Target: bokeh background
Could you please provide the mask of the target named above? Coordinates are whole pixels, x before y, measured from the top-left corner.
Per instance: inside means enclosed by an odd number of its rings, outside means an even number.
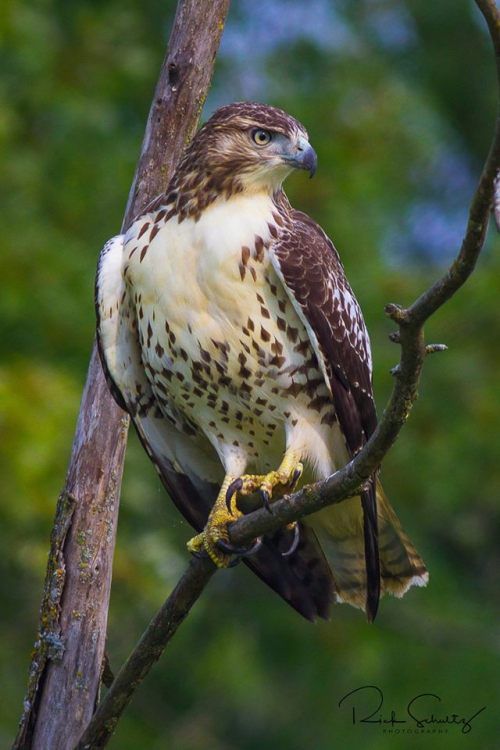
[[[363,748],[498,748],[500,705],[499,661],[500,479],[500,385],[499,243],[491,230],[488,245],[469,284],[427,325],[428,340],[447,343],[448,353],[428,359],[414,413],[383,468],[384,486],[432,573],[427,590],[412,590],[403,601],[384,600],[376,624],[369,626],[358,611],[337,607],[332,622],[310,625],[282,603],[243,567],[217,575],[159,663],[138,692],[109,747],[119,750],[249,750]],[[0,746],[7,747],[14,734],[22,703],[56,499],[63,482],[93,335],[93,278],[98,249],[119,227],[173,13],[173,3],[163,0],[5,0],[0,18],[3,78],[0,87],[2,230],[0,234],[0,405],[0,534],[1,660]],[[221,104],[240,99],[256,99],[283,106],[306,124],[320,160],[316,179],[295,175],[286,186],[293,203],[314,216],[334,239],[366,315],[374,350],[376,399],[381,410],[392,385],[389,370],[398,357],[382,307],[388,301],[407,303],[437,276],[456,251],[466,220],[468,203],[491,137],[495,112],[494,62],[484,24],[472,1],[348,0],[234,0],[204,117]],[[118,666],[184,568],[189,529],[170,504],[136,439],[131,433],[124,479],[110,614],[109,651],[113,668]],[[379,685],[386,695],[385,709],[402,712],[410,698],[425,691],[439,694],[443,713],[471,714],[487,705],[466,737],[454,726],[439,734],[385,734],[381,726],[352,725],[350,711],[337,708],[344,693],[365,684]]]

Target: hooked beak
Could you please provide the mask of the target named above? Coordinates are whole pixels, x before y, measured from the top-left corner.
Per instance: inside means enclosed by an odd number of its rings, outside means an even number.
[[[288,154],[283,158],[287,163],[296,168],[307,170],[311,178],[314,176],[317,166],[317,156],[314,150],[307,140],[307,139],[301,136],[298,140],[293,154]]]

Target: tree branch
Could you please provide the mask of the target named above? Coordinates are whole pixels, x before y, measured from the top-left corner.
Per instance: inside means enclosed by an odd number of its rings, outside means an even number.
[[[494,196],[494,180],[500,168],[500,122],[498,118],[491,147],[471,203],[466,231],[458,255],[446,273],[407,309],[391,303],[385,307],[386,314],[398,325],[398,330],[389,337],[401,346],[400,364],[395,368],[395,383],[388,403],[376,430],[362,450],[344,467],[326,480],[307,486],[298,492],[274,502],[272,516],[263,507],[238,519],[230,528],[230,541],[237,546],[245,545],[258,536],[275,531],[284,525],[357,494],[362,486],[380,466],[381,462],[395,441],[407,419],[416,397],[420,375],[426,355],[444,349],[443,345],[425,345],[423,325],[467,280],[474,268],[484,243]],[[115,728],[118,720],[138,686],[162,652],[215,571],[213,564],[207,559],[193,559],[177,586],[152,621],[118,674],[77,746],[77,750],[104,747]],[[493,0],[475,0],[488,24],[498,61],[500,50],[500,30],[499,13]]]
[[[74,745],[92,715],[97,700],[102,669],[120,488],[129,419],[112,400],[104,379],[97,352],[94,346],[81,406],[66,483],[56,511],[40,615],[39,631],[30,668],[28,687],[18,733],[13,748],[17,750],[67,750]],[[209,4],[194,0],[179,0],[167,54],[162,66],[148,120],[143,145],[122,226],[123,232],[149,202],[164,189],[186,142],[193,134],[209,87],[215,58],[230,0],[213,0]]]
[[[89,725],[82,736],[75,750],[100,750],[105,747],[114,731],[120,717],[138,686],[147,674],[154,662],[160,658],[166,645],[172,638],[216,570],[212,562],[207,558],[202,559],[192,558],[187,569],[170,595],[148,626],[136,647],[117,675],[108,692],[98,707]]]

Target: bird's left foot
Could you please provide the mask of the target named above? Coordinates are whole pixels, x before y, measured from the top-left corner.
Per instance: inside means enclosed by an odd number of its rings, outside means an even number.
[[[303,467],[302,463],[298,462],[290,466],[288,462],[284,461],[278,470],[272,471],[264,475],[243,475],[234,480],[229,486],[226,493],[226,501],[228,509],[233,502],[236,495],[240,494],[244,496],[259,492],[264,507],[272,514],[271,501],[278,494],[282,495],[288,492],[292,492],[297,484],[303,472]]]
[[[263,505],[269,513],[272,513],[271,500],[288,492],[293,492],[303,472],[303,466],[292,453],[285,456],[279,468],[264,475],[243,475],[231,482],[227,489],[226,496],[226,504],[228,509],[235,506],[237,495],[246,496],[258,491]],[[292,555],[296,550],[300,540],[300,528],[297,522],[293,522],[284,527],[288,530],[293,532],[293,539],[288,549],[281,554],[285,557]]]
[[[245,475],[235,478],[227,475],[203,531],[188,541],[187,548],[194,555],[207,554],[218,568],[231,567],[239,558],[252,555],[259,549],[261,542],[260,537],[248,548],[236,547],[230,543],[228,528],[242,514],[237,505],[238,495],[246,496],[258,491],[264,507],[272,514],[271,501],[277,494],[281,495],[293,491],[303,472],[303,465],[293,453],[288,453],[284,458],[279,468],[264,475]],[[285,556],[293,554],[299,542],[299,526],[296,522],[286,525],[287,530],[293,531],[293,540],[288,550],[282,554]]]

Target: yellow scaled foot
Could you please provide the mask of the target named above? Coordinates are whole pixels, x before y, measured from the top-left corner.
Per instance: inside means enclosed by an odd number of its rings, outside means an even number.
[[[279,468],[264,475],[244,475],[238,479],[236,488],[239,493],[243,495],[249,495],[259,490],[264,505],[271,513],[271,508],[270,504],[271,500],[277,493],[282,494],[293,491],[303,472],[303,466],[294,453],[291,452],[286,454]]]
[[[237,498],[239,494],[244,496],[259,491],[265,507],[271,512],[271,500],[275,495],[293,491],[303,471],[303,467],[296,453],[287,452],[279,468],[264,475],[246,475],[236,478],[230,475],[226,476],[209,516],[204,530],[187,542],[188,551],[194,554],[206,552],[215,565],[220,568],[229,567],[232,563],[233,554],[239,557],[251,555],[259,548],[261,542],[259,538],[250,548],[236,548],[230,543],[228,529],[229,525],[243,514],[237,507]],[[293,554],[298,543],[298,525],[292,522],[286,528],[294,531],[294,540],[289,551],[285,555]]]
[[[272,514],[271,500],[277,496],[294,490],[303,472],[303,466],[300,460],[300,455],[293,451],[287,451],[278,469],[263,475],[244,475],[235,480],[229,485],[226,495],[229,508],[229,503],[235,503],[235,499],[238,494],[245,496],[259,491],[264,507]],[[299,526],[295,521],[284,527],[293,533],[292,541],[288,550],[281,554],[286,557],[294,554],[300,541],[300,531]]]
[[[226,553],[219,547],[219,543],[229,546],[229,536],[227,526],[243,514],[237,508],[235,494],[227,504],[226,498],[227,490],[235,478],[227,475],[222,485],[218,496],[210,513],[204,530],[187,542],[188,551],[194,554],[205,551],[217,567],[222,568],[230,566],[231,562],[231,553]]]

